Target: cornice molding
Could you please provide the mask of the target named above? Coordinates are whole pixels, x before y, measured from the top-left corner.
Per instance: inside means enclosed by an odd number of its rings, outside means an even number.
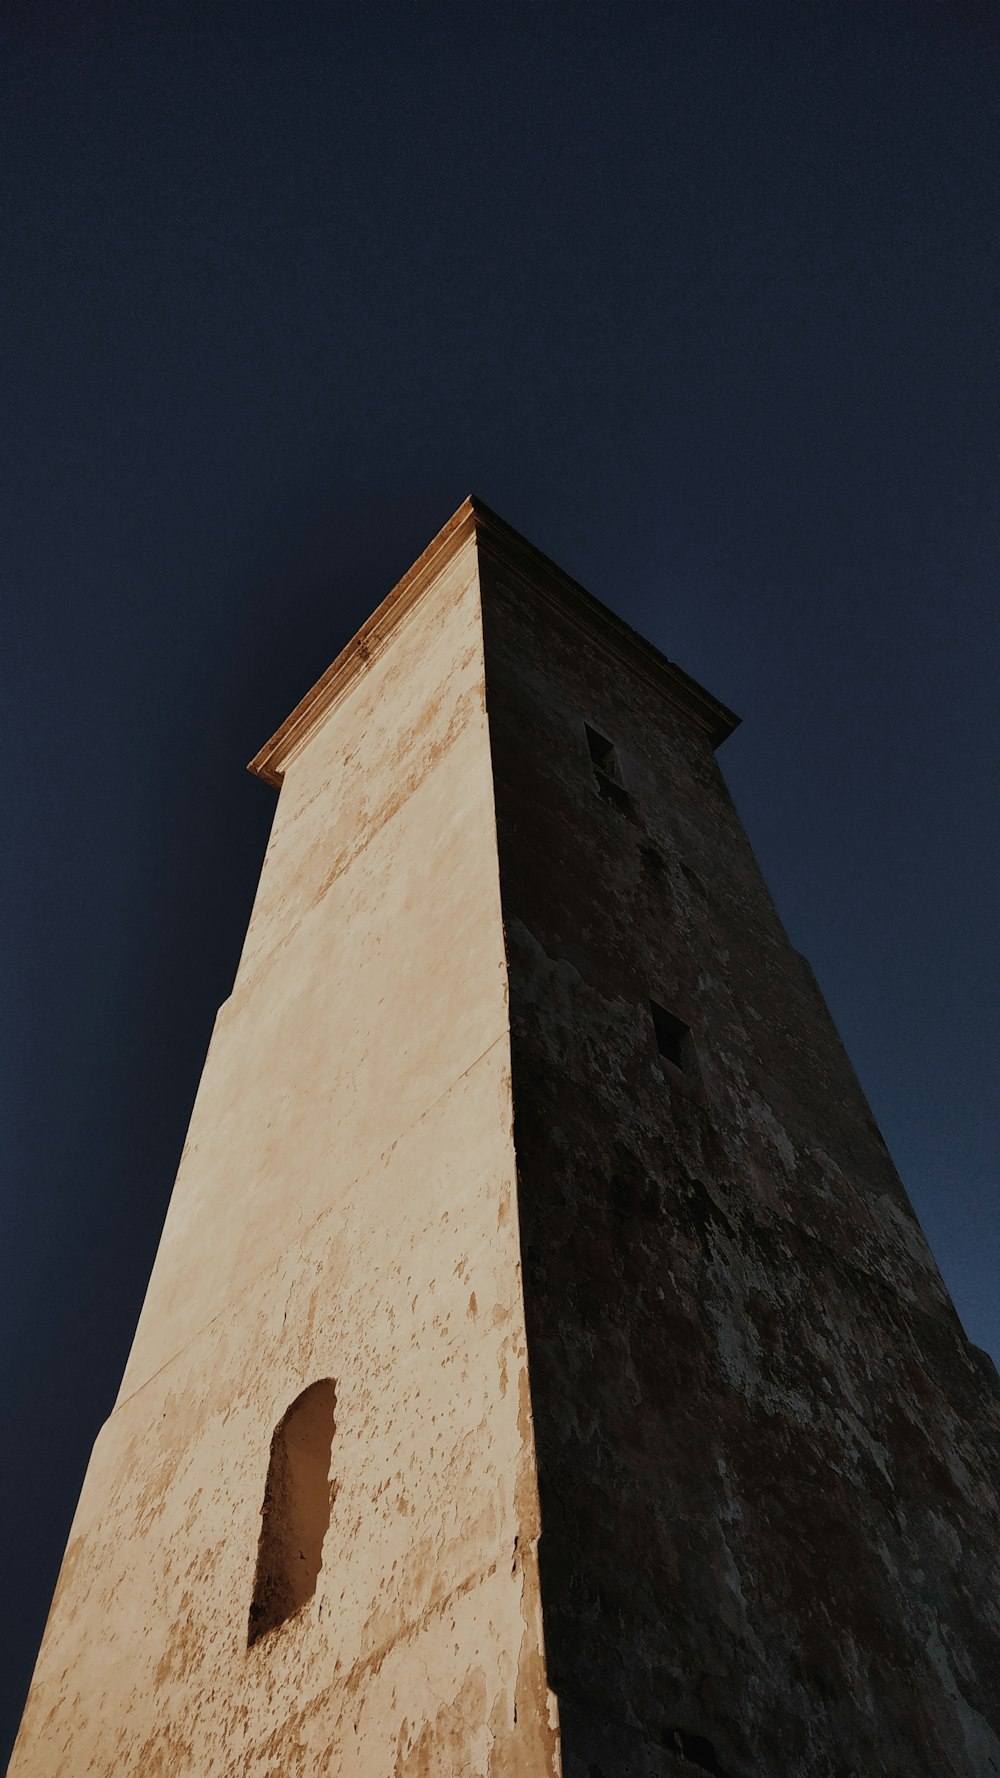
[[[475,531],[473,500],[467,498],[418,558],[271,737],[249,763],[247,770],[279,788],[288,761],[305,741],[309,733],[382,652],[406,616]]]
[[[291,758],[355,680],[368,669],[443,570],[471,537],[500,564],[512,568],[565,617],[638,672],[675,706],[700,726],[716,748],[735,729],[740,719],[478,499],[470,495],[249,764],[248,770],[277,787]]]
[[[737,728],[741,719],[543,553],[476,499],[472,503],[480,543],[503,564],[511,566],[574,625],[595,637],[600,644],[653,684],[672,704],[694,719],[709,737],[716,748]]]

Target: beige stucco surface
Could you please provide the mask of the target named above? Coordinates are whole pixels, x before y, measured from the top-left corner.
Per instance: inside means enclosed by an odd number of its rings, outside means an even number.
[[[289,764],[234,992],[220,1011],[161,1245],[118,1404],[96,1443],[11,1769],[14,1778],[66,1774],[213,1774],[538,1775],[555,1770],[554,1705],[545,1690],[535,1559],[538,1525],[520,1276],[504,944],[499,899],[475,551],[471,542],[452,561]],[[316,1593],[300,1613],[247,1649],[247,1624],[271,1431],[301,1389],[323,1376],[336,1381],[330,1519]]]

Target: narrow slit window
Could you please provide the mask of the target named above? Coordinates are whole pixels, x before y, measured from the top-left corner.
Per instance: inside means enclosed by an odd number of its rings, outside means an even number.
[[[596,784],[602,798],[630,818],[633,814],[632,799],[625,785],[620,759],[614,743],[585,723],[585,731]]]
[[[596,772],[615,783],[623,784],[621,769],[614,743],[585,723],[586,734],[591,760]]]
[[[649,1005],[657,1044],[660,1054],[677,1069],[686,1070],[690,1067],[691,1051],[690,1028],[676,1015],[651,999]]]
[[[331,1450],[334,1430],[335,1384],[327,1378],[311,1385],[289,1407],[272,1435],[253,1596],[248,1620],[248,1647],[299,1611],[314,1594],[322,1562],[323,1541],[329,1526],[332,1500],[330,1477]]]

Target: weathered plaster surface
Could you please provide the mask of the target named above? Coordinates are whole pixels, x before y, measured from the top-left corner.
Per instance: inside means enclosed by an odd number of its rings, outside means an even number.
[[[219,1014],[156,1265],[123,1384],[124,1397],[172,1356],[338,1195],[353,1188],[359,1161],[381,1153],[496,1040],[506,1026],[506,994],[485,719],[475,557],[467,552],[452,563],[383,656],[363,675],[288,766],[234,990]]]
[[[688,1764],[730,1778],[974,1778],[1000,1773],[1000,1589],[998,1583],[1000,1399],[961,1328],[809,968],[788,943],[703,733],[538,593],[544,581],[486,553],[482,568],[488,692],[511,980],[513,1071],[527,1323],[543,1522],[542,1591],[550,1681],[558,1693],[566,1778],[660,1778],[680,1745]],[[651,997],[690,1025],[699,1066],[680,1074],[657,1053],[648,1002]],[[616,742],[627,796],[598,783],[583,724]]]
[[[385,649],[290,760],[234,993],[220,1011],[162,1241],[118,1405],[97,1439],[11,1770],[15,1778],[347,1775],[405,1778],[556,1772],[554,1707],[545,1686],[536,1565],[538,1522],[520,1275],[507,1009],[475,550],[460,551]],[[246,1646],[271,1433],[291,1402],[319,1377],[336,1382],[330,1517],[315,1594],[296,1616]]]

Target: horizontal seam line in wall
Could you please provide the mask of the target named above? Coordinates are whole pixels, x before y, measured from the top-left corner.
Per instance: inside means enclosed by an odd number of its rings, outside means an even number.
[[[277,1269],[289,1249],[285,1248],[279,1255],[264,1266],[214,1315],[204,1323],[153,1372],[126,1395],[118,1400],[102,1425],[106,1425],[126,1404],[134,1400],[220,1319],[254,1289],[261,1279]],[[379,1162],[386,1160],[405,1137],[431,1114],[442,1101],[505,1039],[509,1042],[510,1029],[507,1023],[480,1054],[446,1086],[428,1106],[396,1135],[378,1157]],[[329,1204],[288,1246],[293,1247],[305,1241],[312,1232],[330,1213],[333,1206]],[[373,1168],[369,1168],[351,1178],[347,1190],[359,1184]]]

